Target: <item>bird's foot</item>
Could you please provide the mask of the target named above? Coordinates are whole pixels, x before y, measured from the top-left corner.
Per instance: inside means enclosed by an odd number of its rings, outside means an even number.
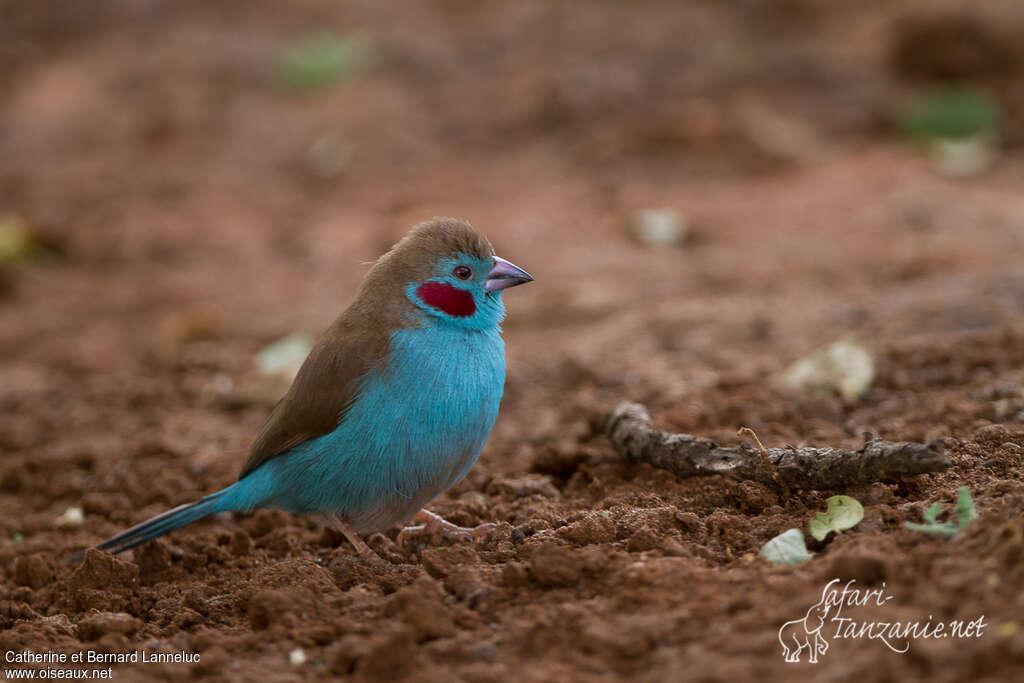
[[[367,557],[377,557],[374,552],[351,527],[343,517],[333,514],[322,513],[321,516],[328,526],[344,535],[360,556]]]
[[[472,527],[462,527],[447,521],[438,515],[424,509],[416,514],[416,519],[423,521],[423,525],[403,528],[397,536],[397,545],[404,546],[405,541],[416,535],[439,533],[450,538],[466,540],[471,542],[480,537],[488,531],[496,527],[495,523],[487,523]]]

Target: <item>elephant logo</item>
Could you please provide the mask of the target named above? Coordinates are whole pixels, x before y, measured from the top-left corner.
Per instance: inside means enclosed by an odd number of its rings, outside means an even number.
[[[778,632],[778,638],[782,648],[785,661],[789,663],[796,663],[800,661],[800,655],[806,648],[809,663],[817,663],[819,655],[824,655],[830,645],[821,634],[830,606],[823,595],[820,601],[810,607],[803,618],[786,622],[780,628]]]

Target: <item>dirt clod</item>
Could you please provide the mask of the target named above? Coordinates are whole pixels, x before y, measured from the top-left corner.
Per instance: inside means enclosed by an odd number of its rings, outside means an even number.
[[[110,633],[117,633],[131,636],[142,626],[141,620],[129,614],[124,613],[104,612],[93,611],[84,617],[78,624],[78,636],[85,641],[94,641]]]
[[[29,587],[35,589],[41,588],[51,582],[55,573],[52,564],[52,558],[45,554],[37,554],[16,557],[13,566],[13,580],[16,585]]]
[[[104,552],[93,549],[88,549],[85,554],[82,562],[73,572],[70,578],[72,586],[81,589],[114,589],[131,587],[137,585],[139,578],[139,566]]]

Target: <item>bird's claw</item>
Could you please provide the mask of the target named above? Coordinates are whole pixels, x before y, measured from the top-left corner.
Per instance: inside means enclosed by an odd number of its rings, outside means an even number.
[[[480,538],[497,525],[493,523],[486,523],[471,527],[462,527],[452,523],[433,513],[423,510],[415,517],[424,522],[422,525],[402,528],[396,539],[398,545],[404,547],[405,541],[413,537],[423,534],[432,534],[436,532],[446,537],[472,542],[476,539]]]

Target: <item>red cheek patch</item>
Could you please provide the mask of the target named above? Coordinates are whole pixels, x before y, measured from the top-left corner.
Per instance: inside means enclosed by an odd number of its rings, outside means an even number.
[[[453,317],[467,317],[473,315],[476,309],[472,293],[446,283],[430,281],[420,285],[415,291],[420,300],[429,306],[437,309]]]

